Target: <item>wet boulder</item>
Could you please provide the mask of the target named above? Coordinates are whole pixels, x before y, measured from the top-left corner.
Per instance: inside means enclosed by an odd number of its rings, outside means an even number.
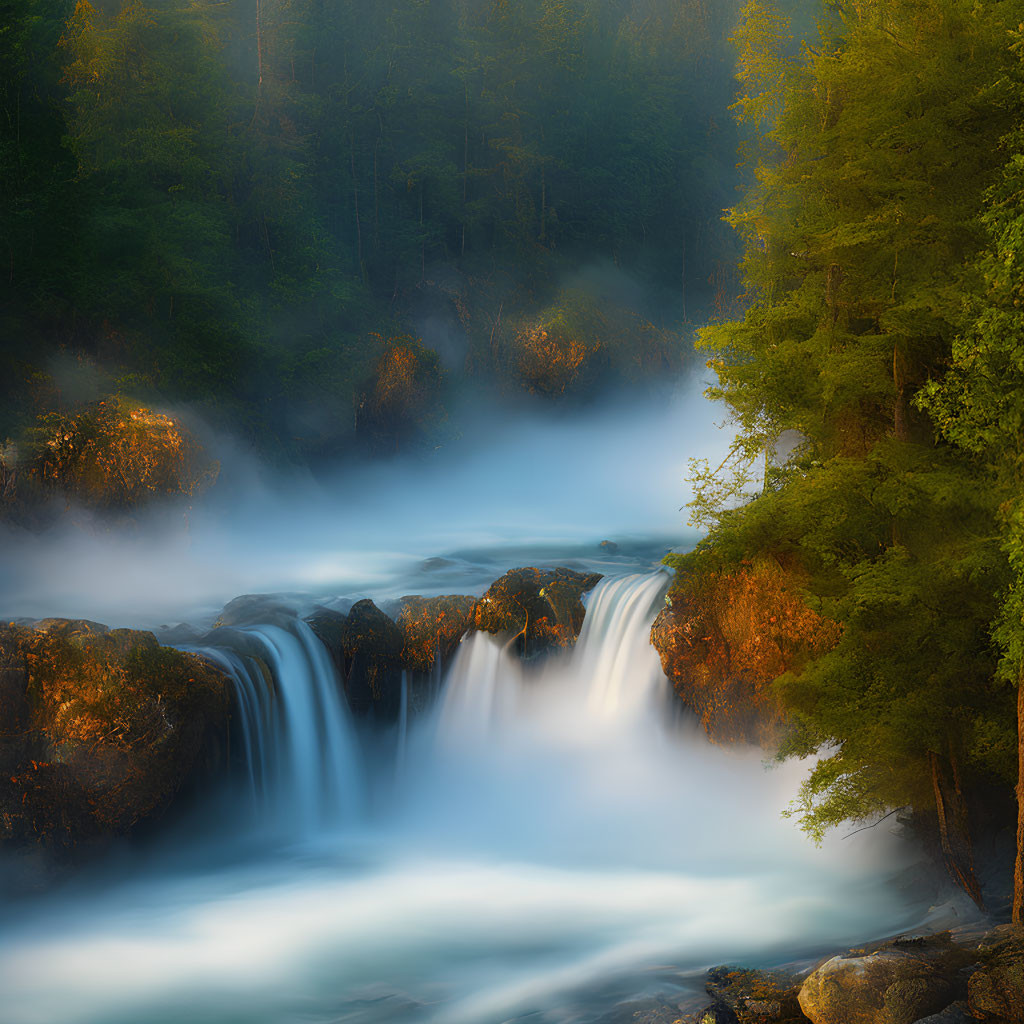
[[[348,615],[337,610],[324,607],[318,607],[304,620],[328,650],[342,678],[345,674],[345,661],[344,648]]]
[[[415,710],[422,710],[428,701],[432,682],[447,665],[457,649],[462,638],[473,626],[477,599],[471,596],[455,595],[424,598],[417,595],[402,597],[397,623],[403,637],[402,664],[410,674],[410,697]]]
[[[1019,936],[1013,936],[984,951],[981,966],[971,975],[968,985],[968,1005],[971,1015],[978,1020],[1004,1024],[1024,1024],[1024,940]]]
[[[802,980],[795,974],[784,971],[761,971],[729,966],[711,968],[706,977],[706,990],[713,1001],[711,1009],[718,1007],[729,1011],[740,1024],[795,1024],[806,1019],[800,1009],[797,998]]]
[[[799,673],[804,663],[831,650],[841,637],[841,626],[809,609],[800,595],[801,575],[795,570],[787,569],[771,558],[729,569],[678,578],[652,628],[651,641],[659,653],[664,671],[682,702],[696,714],[709,738],[719,743],[747,742],[775,746],[787,728],[785,713],[771,686],[774,680],[785,672]]]
[[[184,787],[218,764],[230,708],[229,684],[221,672],[197,656],[160,646],[151,632],[110,629],[96,622],[50,619],[32,626],[0,626],[0,841],[9,846],[37,845],[53,851],[66,851],[131,832],[137,826],[160,815]]]
[[[247,594],[232,599],[222,610],[214,624],[214,628],[254,626],[252,625],[276,625],[289,628],[296,615],[295,607],[285,596],[274,594]]]
[[[521,568],[509,571],[493,584],[477,604],[474,614],[474,628],[491,633],[505,633],[513,636],[515,649],[522,657],[530,657],[553,648],[572,647],[582,627],[585,613],[581,598],[603,578],[598,573],[583,573],[564,568],[545,570],[534,568]]]
[[[961,970],[970,961],[970,954],[954,946],[947,934],[937,936],[894,940],[872,952],[854,951],[828,960],[807,977],[799,991],[799,1005],[805,1016],[814,1024],[910,1024],[946,1009],[964,994],[965,980]]]
[[[370,600],[361,600],[352,607],[346,619],[341,646],[345,687],[350,707],[355,715],[372,715],[376,720],[386,722],[396,720],[400,708],[403,636],[396,623]]]

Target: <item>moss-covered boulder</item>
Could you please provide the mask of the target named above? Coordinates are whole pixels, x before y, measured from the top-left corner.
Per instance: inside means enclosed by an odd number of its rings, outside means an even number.
[[[575,643],[583,623],[585,611],[581,598],[601,580],[601,574],[579,572],[564,568],[545,570],[534,568],[518,568],[507,573],[494,583],[476,605],[473,624],[476,629],[492,633],[507,633],[514,637],[516,651],[526,658],[553,648],[570,647]]]
[[[397,717],[400,705],[403,638],[398,626],[370,600],[361,600],[353,606],[347,618],[343,642],[343,651],[345,662],[345,686],[350,706],[355,714],[373,713],[379,720],[390,721]]]
[[[378,721],[387,722],[397,719],[401,701],[401,677],[403,666],[403,634],[396,623],[369,599],[355,602],[346,616],[332,609],[318,608],[305,620],[328,650],[337,667],[343,682],[350,710],[357,716],[371,716]]]
[[[1006,1024],[1024,1024],[1024,937],[1018,935],[1007,939],[984,952],[980,968],[971,975],[968,986],[968,1004],[971,1015],[978,1020]]]
[[[88,621],[46,620],[32,627],[0,626],[0,840],[6,845],[38,844],[54,850],[71,850],[86,842],[122,835],[164,811],[177,793],[220,753],[220,740],[226,733],[230,703],[227,679],[201,658],[158,645],[152,633],[108,628]]]
[[[729,966],[711,968],[706,977],[706,990],[713,1001],[711,1008],[726,1008],[740,1024],[796,1024],[807,1021],[797,1002],[802,980],[797,975],[784,971],[762,971]]]
[[[709,737],[719,742],[751,742],[769,746],[776,743],[785,727],[785,715],[770,686],[784,672],[797,671],[804,662],[831,649],[840,639],[841,626],[809,609],[800,595],[800,577],[771,558],[726,571],[686,577],[676,582],[652,628],[651,641],[659,652],[664,670],[681,700],[696,713]]]
[[[927,938],[899,939],[871,952],[859,950],[829,959],[806,978],[799,992],[799,1005],[805,1016],[814,1024],[910,1024],[943,1010],[963,995],[966,982],[960,970],[971,961],[971,954],[955,946],[947,934]]]
[[[403,637],[402,664],[409,673],[411,702],[415,710],[422,710],[428,702],[431,689],[431,680],[446,667],[466,632],[473,628],[477,598],[464,595],[452,595],[425,598],[417,595],[402,597],[397,623]]]

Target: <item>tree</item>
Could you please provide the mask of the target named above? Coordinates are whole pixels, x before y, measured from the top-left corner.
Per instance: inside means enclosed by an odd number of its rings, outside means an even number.
[[[1013,922],[1024,925],[1024,500],[1020,496],[1024,487],[1024,319],[1021,309],[1024,287],[1024,222],[1020,200],[1024,191],[1024,131],[1016,127],[1002,139],[1001,154],[1005,160],[1000,178],[989,191],[983,220],[990,242],[976,261],[985,286],[967,302],[963,333],[954,341],[948,372],[931,382],[920,403],[931,412],[945,436],[987,466],[998,484],[1003,545],[1012,574],[1004,593],[994,632],[1002,650],[1000,677],[1017,688],[1017,845],[1013,905]],[[1009,105],[1019,119],[1024,107],[1024,74],[1019,63],[1008,69],[1001,86],[1009,94]],[[1020,29],[1012,32],[1012,51],[1019,62],[1024,56],[1024,36]]]
[[[710,394],[727,402],[740,429],[739,447],[748,464],[772,451],[783,430],[803,439],[797,455],[782,470],[767,462],[760,496],[743,508],[722,510],[710,536],[718,558],[771,554],[795,560],[808,575],[808,600],[824,614],[843,623],[843,638],[834,649],[776,684],[799,727],[786,751],[802,755],[829,744],[835,751],[813,771],[801,794],[800,813],[812,835],[849,818],[861,819],[904,804],[933,815],[952,875],[979,900],[969,844],[967,804],[972,784],[1007,774],[1007,708],[992,675],[996,659],[988,628],[1007,569],[995,524],[998,495],[992,471],[946,446],[936,446],[933,425],[913,400],[930,374],[941,374],[961,322],[962,295],[976,290],[980,275],[970,259],[985,241],[978,220],[986,185],[997,176],[1002,157],[994,144],[1009,128],[1011,116],[1000,83],[1012,60],[1005,43],[1014,5],[929,1],[837,5],[835,18],[823,20],[818,39],[787,53],[787,30],[772,7],[748,3],[740,29],[742,93],[738,113],[757,132],[755,182],[728,217],[744,239],[749,306],[743,320],[708,328],[701,336],[719,380]],[[687,565],[699,571],[703,553]]]

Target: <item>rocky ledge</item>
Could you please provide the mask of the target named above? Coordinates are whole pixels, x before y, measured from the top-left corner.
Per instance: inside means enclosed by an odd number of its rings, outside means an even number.
[[[401,597],[394,620],[370,600],[359,601],[345,614],[330,608],[317,608],[306,620],[330,652],[344,684],[350,708],[358,716],[371,716],[384,723],[394,721],[399,708],[402,675],[405,671],[411,707],[421,709],[426,705],[438,674],[450,660],[464,634],[475,629],[505,637],[519,656],[530,659],[575,644],[586,614],[581,598],[601,580],[600,574],[577,572],[568,568],[542,569],[528,567],[511,570],[493,583],[480,599],[462,594],[431,597],[416,595]]]
[[[159,645],[152,633],[106,627],[95,622],[52,619],[25,625],[0,626],[0,844],[9,847],[39,846],[62,853],[124,834],[164,811],[174,796],[215,758],[227,729],[230,700],[228,683],[221,673],[200,658]]]
[[[870,947],[850,950],[803,970],[757,970],[728,966],[713,967],[704,978],[709,1005],[694,1014],[665,1005],[631,1013],[636,1024],[891,1024],[1024,1024],[1024,931],[1007,924],[977,935],[946,933],[927,936],[905,936]]]
[[[724,743],[747,742],[774,748],[786,728],[785,715],[772,690],[772,681],[785,672],[798,672],[806,661],[831,649],[841,637],[841,625],[808,609],[800,594],[800,575],[772,559],[762,559],[735,569],[677,581],[668,595],[666,604],[653,625],[651,639],[660,656],[663,668],[681,701],[694,712],[711,740]]]

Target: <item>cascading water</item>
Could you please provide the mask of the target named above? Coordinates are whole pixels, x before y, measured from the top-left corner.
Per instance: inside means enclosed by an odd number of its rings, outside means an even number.
[[[336,671],[328,653],[308,625],[296,618],[285,628],[274,624],[219,630],[208,636],[206,645],[189,648],[219,665],[233,681],[244,747],[250,797],[262,825],[292,837],[307,837],[352,821],[361,805],[364,785],[355,736]]]
[[[227,668],[237,684],[255,791],[270,794],[279,814],[297,800],[295,823],[315,834],[325,820],[347,819],[349,830],[223,868],[147,874],[140,887],[114,886],[0,931],[0,988],[10,1024],[180,1024],[285,1024],[344,1020],[356,1024],[482,1024],[525,1019],[541,1024],[597,1022],[616,1001],[652,992],[676,1002],[694,997],[692,978],[712,962],[784,960],[917,924],[921,917],[887,881],[895,858],[891,839],[876,829],[818,851],[778,815],[799,784],[800,765],[764,772],[759,751],[721,751],[693,731],[663,728],[657,705],[667,686],[646,637],[668,577],[656,574],[603,581],[590,597],[586,623],[575,650],[534,665],[522,666],[502,639],[475,633],[464,640],[434,711],[409,721],[389,798],[355,820],[355,752],[330,660],[306,627],[259,626],[228,632],[204,652]]]

